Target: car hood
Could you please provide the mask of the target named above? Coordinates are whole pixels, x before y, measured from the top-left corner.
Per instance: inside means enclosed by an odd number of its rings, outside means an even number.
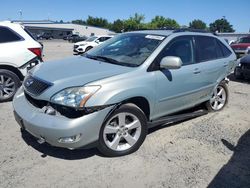
[[[99,80],[105,78],[121,74],[126,73],[133,70],[134,68],[117,65],[112,64],[98,61],[86,58],[82,56],[75,57],[69,58],[63,60],[55,61],[48,62],[42,63],[34,68],[31,72],[33,76],[48,82],[53,83],[54,86],[51,88],[55,87],[59,90],[69,87],[78,86],[82,86],[88,83]]]
[[[246,63],[250,64],[250,55],[245,55],[247,56],[242,57],[240,61],[242,63]]]
[[[246,48],[250,46],[250,43],[239,43],[237,44],[232,44],[231,47],[234,48]]]

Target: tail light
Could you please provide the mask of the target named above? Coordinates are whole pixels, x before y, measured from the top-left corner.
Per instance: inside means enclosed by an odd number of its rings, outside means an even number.
[[[28,48],[28,50],[29,50],[40,58],[42,58],[42,49],[40,48]]]

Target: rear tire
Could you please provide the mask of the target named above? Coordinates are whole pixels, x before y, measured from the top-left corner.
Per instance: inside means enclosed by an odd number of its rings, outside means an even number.
[[[227,104],[228,102],[228,98],[229,94],[227,85],[225,81],[222,81],[215,89],[213,92],[213,94],[210,100],[205,103],[206,106],[209,112],[214,112],[222,110]]]
[[[99,141],[98,148],[101,153],[106,156],[113,157],[127,155],[134,152],[139,149],[145,139],[147,132],[147,122],[146,118],[144,114],[140,108],[133,104],[124,104],[119,108],[112,113],[103,124],[100,131],[99,136]]]
[[[4,102],[12,100],[17,90],[21,85],[21,82],[18,76],[14,73],[8,70],[2,69],[0,69],[0,102]]]

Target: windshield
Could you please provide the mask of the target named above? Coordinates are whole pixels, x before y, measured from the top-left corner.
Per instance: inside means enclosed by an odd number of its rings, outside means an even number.
[[[96,58],[104,60],[106,62],[117,64],[125,66],[132,66],[132,67],[141,65],[152,53],[159,45],[165,38],[166,37],[160,36],[152,35],[136,33],[127,33],[125,34],[121,34],[114,37],[113,38],[106,41],[104,43],[88,52],[88,53],[84,55],[88,58]]]
[[[99,37],[91,37],[86,40],[87,42],[91,42],[98,38]]]
[[[242,37],[244,38],[240,38],[238,42],[239,43],[250,43],[250,37]]]

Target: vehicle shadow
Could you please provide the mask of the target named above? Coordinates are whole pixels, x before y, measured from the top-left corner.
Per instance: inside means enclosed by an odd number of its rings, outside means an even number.
[[[222,139],[222,143],[230,150],[234,152],[234,154],[226,165],[224,165],[218,173],[210,183],[208,187],[210,188],[214,188],[235,187],[233,188],[240,187],[250,187],[250,129],[243,135],[242,135],[238,142],[237,146],[234,146],[226,140]]]
[[[248,84],[250,84],[250,79],[236,79],[233,73],[228,76],[228,77],[230,81],[241,83]]]
[[[54,147],[46,143],[40,144],[37,141],[31,134],[24,130],[21,130],[21,135],[26,144],[30,146],[36,150],[42,153],[41,157],[44,158],[48,156],[49,156],[66,160],[76,160],[83,159],[91,157],[95,155],[102,156],[97,149],[81,149],[71,150],[64,148]]]

